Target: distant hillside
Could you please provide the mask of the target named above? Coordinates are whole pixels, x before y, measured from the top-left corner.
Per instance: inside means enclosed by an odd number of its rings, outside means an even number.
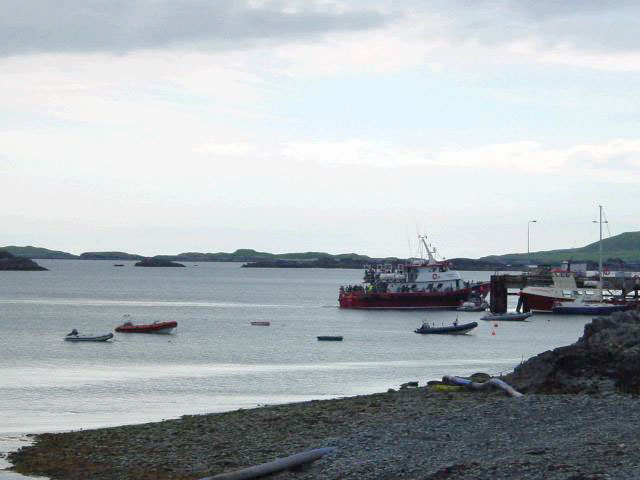
[[[141,260],[146,258],[140,255],[131,254],[124,252],[113,251],[115,252],[86,252],[81,254],[79,258],[87,260]]]
[[[20,246],[8,246],[4,247],[0,247],[0,250],[6,251],[15,256],[23,257],[31,259],[76,259],[80,257],[66,252],[51,250],[45,248],[30,246],[18,247]]]
[[[619,259],[625,262],[635,263],[640,262],[640,232],[627,232],[602,240],[603,256],[604,261],[610,260],[614,262]],[[583,247],[571,249],[564,249],[534,252],[529,253],[530,262],[534,264],[544,264],[557,263],[564,260],[597,262],[599,254],[599,242],[596,241]],[[526,253],[515,253],[517,254],[496,255],[479,258],[481,260],[511,264],[526,264],[528,257]]]
[[[360,268],[366,264],[375,263],[389,263],[398,262],[397,258],[379,258],[351,253],[333,255],[325,252],[304,252],[276,254],[248,249],[239,249],[233,252],[219,252],[213,253],[187,252],[174,255],[160,255],[153,257],[159,260],[186,262],[231,262],[254,263],[253,267],[298,268]],[[519,267],[528,263],[537,264],[558,264],[564,260],[593,263],[598,261],[598,241],[580,248],[532,252],[528,257],[526,253],[520,253],[486,256],[478,259],[458,258],[449,259],[457,270],[499,270]],[[14,255],[34,259],[59,259],[124,260],[138,261],[148,257],[119,251],[97,252],[86,252],[78,256],[69,253],[31,246],[23,247],[10,246],[0,248]],[[640,264],[640,232],[627,232],[603,240],[603,262],[610,265],[619,265],[621,261],[634,264]]]
[[[305,252],[276,254],[264,252],[260,252],[252,249],[239,249],[231,253],[222,252],[214,253],[203,253],[193,252],[183,253],[176,255],[160,255],[156,257],[162,259],[174,261],[180,261],[203,262],[209,261],[218,262],[254,262],[283,260],[304,262],[317,261],[324,259],[333,259],[346,262],[359,261],[364,263],[377,260],[364,255],[360,255],[352,253],[333,255],[323,252]]]

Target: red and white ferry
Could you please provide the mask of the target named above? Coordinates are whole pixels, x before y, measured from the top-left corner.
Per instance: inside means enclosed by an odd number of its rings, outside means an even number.
[[[365,267],[364,283],[360,285],[340,287],[339,304],[341,308],[370,309],[454,309],[473,296],[484,298],[489,292],[490,282],[480,282],[476,283],[465,281],[457,271],[451,270],[449,261],[437,261],[434,256],[435,249],[431,250],[426,242],[426,237],[420,236],[420,240],[429,258],[412,259],[406,263],[395,265],[381,265]]]

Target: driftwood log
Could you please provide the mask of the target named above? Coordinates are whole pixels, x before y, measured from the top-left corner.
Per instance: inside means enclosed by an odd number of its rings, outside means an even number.
[[[497,388],[503,390],[508,395],[515,398],[522,397],[523,394],[514,389],[514,388],[505,382],[497,378],[492,378],[486,382],[478,383],[464,378],[453,376],[443,376],[443,382],[450,385],[457,385],[465,387],[472,390],[481,390],[489,388]]]
[[[219,474],[211,477],[206,477],[199,480],[246,480],[260,477],[284,470],[291,469],[316,460],[327,454],[331,453],[336,450],[335,447],[327,447],[312,450],[277,459],[273,461],[231,472]]]

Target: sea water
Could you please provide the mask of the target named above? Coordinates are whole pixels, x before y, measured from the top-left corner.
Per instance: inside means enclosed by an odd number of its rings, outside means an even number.
[[[117,268],[110,261],[40,260],[48,272],[0,272],[0,451],[16,443],[23,434],[155,421],[183,415],[386,391],[408,381],[426,382],[446,374],[465,375],[480,371],[495,374],[513,369],[519,362],[548,349],[571,343],[579,337],[589,317],[536,315],[527,322],[478,322],[480,326],[467,335],[436,336],[416,334],[412,331],[426,320],[437,325],[478,320],[482,314],[450,311],[367,311],[338,309],[338,286],[361,282],[361,270],[319,269],[243,269],[239,263],[187,263],[185,268],[139,268],[128,262]],[[125,321],[143,323],[177,320],[177,333],[169,335],[116,333],[113,341],[105,343],[71,343],[62,338],[75,327],[80,333],[104,334]],[[463,272],[465,279],[488,280],[490,272]],[[318,342],[317,335],[342,335],[343,342]],[[251,326],[250,321],[270,321],[269,327]],[[510,297],[512,310],[518,298]]]

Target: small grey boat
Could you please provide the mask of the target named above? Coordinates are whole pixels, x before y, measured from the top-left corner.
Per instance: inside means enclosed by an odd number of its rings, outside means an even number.
[[[505,313],[492,313],[481,317],[481,320],[490,321],[524,321],[531,316],[532,316],[532,312],[521,312],[523,313],[515,312],[509,312]]]
[[[104,342],[109,340],[113,337],[113,333],[109,333],[102,335],[91,335],[69,334],[63,338],[65,341],[76,342]]]
[[[425,334],[464,334],[470,331],[478,326],[477,322],[472,322],[463,324],[459,324],[457,322],[451,325],[438,327],[430,325],[428,323],[424,323],[421,327],[413,331],[416,333]]]

